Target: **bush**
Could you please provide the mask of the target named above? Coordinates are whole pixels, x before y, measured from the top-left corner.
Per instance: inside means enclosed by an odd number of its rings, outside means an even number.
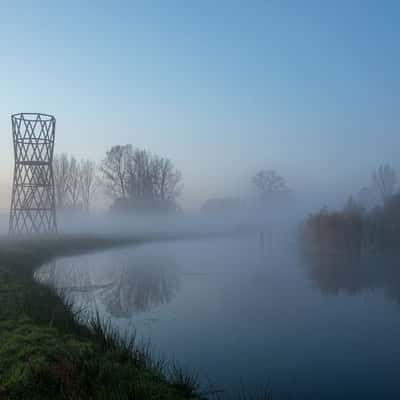
[[[329,213],[325,211],[321,211],[320,213],[310,216],[306,222],[304,228],[304,235],[306,242],[307,249],[312,251],[337,252],[341,253],[359,255],[361,251],[363,239],[363,230],[364,222],[361,214],[349,212],[339,212]]]
[[[322,211],[309,217],[304,225],[303,235],[307,250],[323,252],[334,252],[343,254],[360,255],[361,251],[381,251],[390,249],[395,250],[399,249],[400,243],[400,193],[387,199],[382,207],[376,207],[372,210],[367,212],[358,207],[354,204],[349,202],[343,211],[333,212]]]

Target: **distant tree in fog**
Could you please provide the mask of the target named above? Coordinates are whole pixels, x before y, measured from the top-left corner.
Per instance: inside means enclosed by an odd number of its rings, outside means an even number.
[[[90,204],[93,196],[95,185],[95,175],[96,171],[93,161],[82,159],[79,163],[76,158],[64,153],[56,156],[55,154],[53,164],[56,202],[57,208],[61,210],[84,210],[88,212],[90,208]]]
[[[53,169],[55,189],[56,204],[59,209],[63,209],[66,207],[68,195],[69,175],[69,159],[67,154],[63,153],[54,155],[53,162]]]
[[[103,183],[107,194],[114,199],[113,209],[121,210],[138,209],[160,209],[169,210],[177,208],[177,199],[181,192],[182,188],[181,182],[182,178],[180,171],[177,170],[171,160],[153,154],[145,150],[137,149],[133,150],[131,145],[125,146],[115,146],[107,152],[105,160],[103,160],[101,167],[103,178]]]
[[[288,192],[288,190],[285,179],[281,176],[277,174],[274,170],[260,170],[252,179],[252,183],[254,187],[261,197],[265,197],[272,193],[281,192]]]
[[[391,197],[394,195],[397,183],[397,175],[395,170],[391,166],[386,164],[387,165],[380,165],[373,173],[372,177],[374,186],[379,194],[381,198],[384,203]]]
[[[69,202],[69,209],[82,209],[81,195],[80,176],[80,172],[79,165],[75,157],[71,156],[69,160],[68,186]]]
[[[90,212],[91,203],[97,188],[97,182],[98,184],[96,173],[96,165],[93,161],[89,160],[81,160],[79,167],[80,173],[80,189],[83,208],[86,212]]]
[[[105,159],[101,162],[100,169],[102,176],[102,180],[106,194],[115,199],[122,198],[126,198],[128,193],[127,188],[128,184],[129,164],[132,158],[132,145],[118,145],[113,147],[107,151]]]
[[[159,199],[162,203],[172,205],[176,204],[177,198],[181,194],[183,186],[181,182],[182,182],[182,175],[180,171],[175,168],[171,160],[161,157],[153,156],[154,170],[154,193],[155,197]]]

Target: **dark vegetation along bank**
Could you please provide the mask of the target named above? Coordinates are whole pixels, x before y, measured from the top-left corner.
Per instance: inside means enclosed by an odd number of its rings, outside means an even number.
[[[95,316],[85,325],[80,322],[72,306],[51,288],[33,280],[33,271],[52,258],[113,246],[133,243],[134,239],[114,239],[82,237],[59,237],[50,239],[10,241],[6,239],[0,240],[0,399],[190,399],[201,398],[196,393],[197,386],[193,377],[186,375],[177,367],[166,367],[160,362],[154,362],[146,348],[138,345],[133,338],[125,338],[113,330],[110,325]]]
[[[365,186],[361,189],[356,197],[351,196],[342,210],[334,212],[329,212],[324,208],[318,213],[310,216],[303,226],[303,236],[305,248],[309,254],[316,254],[326,253],[352,257],[356,260],[365,255],[392,252],[396,253],[400,247],[400,188],[398,184],[397,173],[390,165],[381,165],[372,173],[372,187]]]
[[[394,194],[385,198],[381,205],[372,208],[368,210],[351,200],[347,204],[341,211],[331,212],[323,210],[316,214],[310,216],[304,223],[302,233],[304,254],[307,259],[311,278],[321,289],[325,293],[337,293],[341,291],[351,294],[373,289],[383,289],[386,294],[397,302],[400,302],[400,276],[398,266],[400,251],[400,194]]]
[[[400,247],[400,193],[387,198],[381,206],[377,206],[370,210],[366,210],[353,201],[349,201],[342,211],[330,212],[323,210],[317,214],[310,216],[304,225],[304,236],[307,250],[312,252],[339,253],[357,258],[365,255],[390,251],[397,251]]]

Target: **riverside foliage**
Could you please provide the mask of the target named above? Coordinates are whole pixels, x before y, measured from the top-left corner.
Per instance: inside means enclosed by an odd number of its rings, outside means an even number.
[[[303,237],[307,250],[322,252],[337,252],[351,255],[360,256],[366,253],[373,253],[385,251],[395,251],[399,249],[400,241],[400,194],[396,194],[387,198],[381,206],[377,206],[370,210],[366,210],[351,199],[348,202],[342,211],[332,212],[322,209],[319,213],[311,215],[304,224],[303,229]]]

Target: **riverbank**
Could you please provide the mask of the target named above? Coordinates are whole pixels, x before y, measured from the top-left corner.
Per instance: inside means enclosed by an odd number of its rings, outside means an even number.
[[[193,378],[184,374],[179,368],[164,369],[161,363],[155,363],[146,349],[137,345],[133,339],[122,338],[107,324],[95,317],[86,325],[80,323],[71,305],[66,302],[51,288],[34,281],[33,274],[36,268],[56,257],[71,255],[112,247],[144,242],[149,238],[113,238],[86,236],[59,236],[51,239],[14,240],[0,239],[0,399],[196,399],[200,398],[196,393],[197,386]]]

